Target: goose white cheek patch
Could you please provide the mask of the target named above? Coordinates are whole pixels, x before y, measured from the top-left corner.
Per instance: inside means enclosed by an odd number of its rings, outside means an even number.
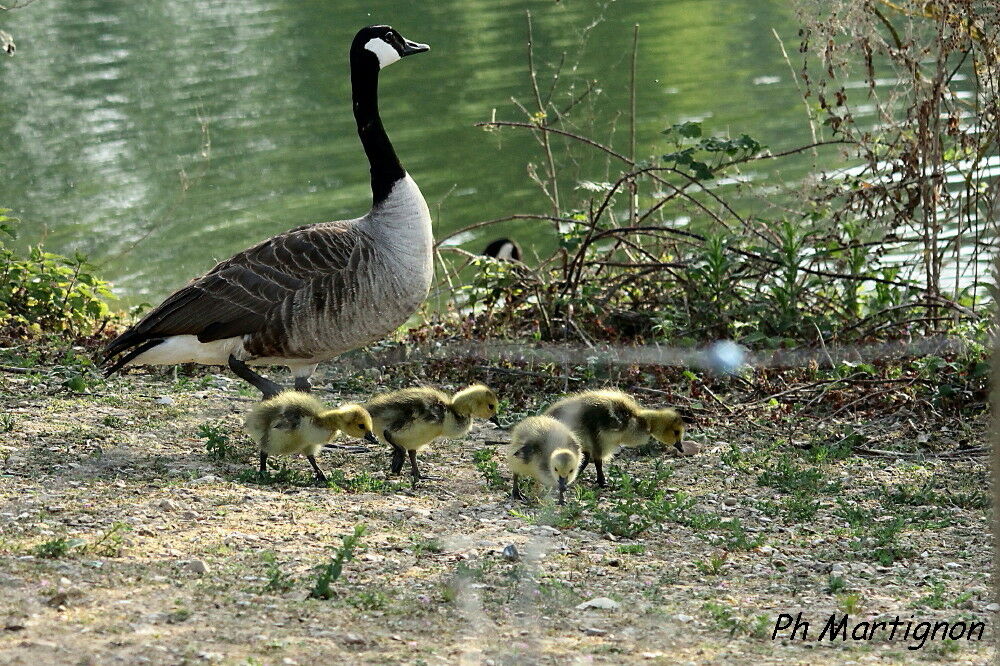
[[[379,60],[380,68],[384,68],[393,63],[400,60],[400,56],[396,49],[380,38],[373,38],[366,43],[364,48],[369,51],[375,54]]]

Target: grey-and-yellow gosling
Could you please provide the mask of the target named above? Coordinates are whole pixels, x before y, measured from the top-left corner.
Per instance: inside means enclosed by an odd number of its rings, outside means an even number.
[[[246,426],[251,436],[260,446],[260,471],[265,472],[268,455],[304,454],[311,465],[319,482],[326,482],[327,478],[318,465],[315,456],[318,450],[340,430],[351,437],[363,438],[373,444],[378,444],[373,432],[372,419],[362,406],[354,403],[330,410],[313,397],[299,391],[288,391],[257,404],[246,418]]]
[[[494,392],[484,385],[474,384],[450,396],[434,388],[410,388],[378,395],[369,400],[364,406],[371,416],[374,424],[374,432],[392,447],[391,474],[399,473],[408,454],[411,467],[412,483],[414,487],[421,477],[416,460],[416,453],[427,446],[437,437],[457,438],[467,434],[471,426],[472,417],[486,418],[496,423],[498,400]]]
[[[616,390],[597,390],[576,394],[558,401],[544,413],[560,421],[572,430],[579,440],[583,453],[582,472],[592,458],[596,469],[598,486],[603,487],[607,485],[602,466],[611,459],[620,447],[632,447],[644,445],[651,436],[661,442],[678,450],[686,428],[681,417],[674,409],[645,409],[627,394]]]
[[[580,468],[581,447],[576,437],[564,424],[549,416],[536,416],[525,419],[511,431],[511,442],[506,451],[506,458],[512,473],[512,499],[524,499],[517,484],[520,476],[529,476],[547,489],[558,488],[558,503],[563,506],[565,490],[575,479]]]

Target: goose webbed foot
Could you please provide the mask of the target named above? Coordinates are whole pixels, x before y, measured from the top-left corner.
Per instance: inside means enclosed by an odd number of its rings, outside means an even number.
[[[234,356],[230,355],[228,361],[228,366],[237,376],[251,384],[262,393],[262,398],[266,400],[275,396],[282,392],[283,388],[275,382],[260,375],[249,368],[246,363],[238,359]]]

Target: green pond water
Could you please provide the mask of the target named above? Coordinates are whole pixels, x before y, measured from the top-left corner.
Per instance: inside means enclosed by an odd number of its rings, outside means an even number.
[[[789,2],[750,0],[511,1],[357,2],[306,0],[142,0],[40,0],[21,10],[0,14],[0,27],[13,34],[19,49],[14,57],[0,59],[0,202],[23,220],[19,244],[43,242],[53,252],[86,252],[128,302],[155,301],[231,254],[267,236],[298,225],[362,215],[370,202],[367,170],[350,109],[347,49],[358,26],[389,22],[409,38],[429,43],[433,51],[396,64],[381,75],[382,117],[402,161],[422,188],[433,212],[438,236],[477,221],[519,212],[548,212],[527,174],[526,162],[539,159],[531,135],[515,130],[488,134],[472,124],[492,118],[524,120],[510,97],[528,101],[525,10],[532,10],[542,89],[565,51],[560,88],[565,100],[581,91],[585,79],[599,79],[600,93],[580,107],[583,115],[597,117],[598,137],[627,152],[628,68],[632,26],[639,23],[637,154],[656,154],[662,128],[686,120],[702,120],[708,130],[750,134],[775,150],[802,145],[810,139],[803,106],[773,30],[795,57],[798,28]],[[551,248],[553,230],[547,223],[521,222],[458,238],[460,246],[476,252],[497,235],[513,235],[529,250]],[[787,183],[807,172],[812,156],[805,154],[764,175]],[[603,162],[567,173],[566,190],[577,179],[605,179]]]

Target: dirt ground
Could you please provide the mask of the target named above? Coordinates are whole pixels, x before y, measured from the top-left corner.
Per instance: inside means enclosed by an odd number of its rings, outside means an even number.
[[[990,661],[995,609],[987,589],[991,556],[986,495],[985,416],[941,418],[907,404],[885,422],[845,417],[840,422],[779,419],[774,400],[742,407],[724,397],[698,412],[688,437],[703,447],[696,457],[623,454],[613,461],[615,486],[596,500],[592,469],[582,476],[569,510],[556,512],[549,502],[526,506],[507,499],[508,488],[489,487],[486,476],[496,476],[488,449],[507,435],[487,423],[476,424],[468,440],[441,442],[420,457],[428,472],[442,477],[411,490],[406,478],[387,478],[388,452],[322,454],[321,464],[340,484],[326,489],[310,485],[306,460],[290,457],[277,481],[250,475],[255,455],[241,425],[252,394],[219,374],[176,380],[168,373],[135,373],[74,393],[39,374],[0,375],[0,662],[15,664],[439,664],[828,664],[925,662],[980,664]],[[831,613],[849,613],[852,622],[899,615],[904,621],[986,622],[984,640],[931,641],[912,651],[913,640],[815,640]],[[318,574],[357,524],[367,529],[328,599],[308,598]],[[779,613],[801,613],[813,623],[808,640],[770,639]],[[864,445],[841,457],[836,447],[807,449],[851,424],[867,433]],[[331,405],[360,398],[361,379],[350,390],[319,393]],[[627,478],[655,480],[652,489],[625,486]],[[920,453],[885,454],[918,440]],[[601,597],[608,608],[578,606]],[[796,486],[809,473],[812,485]]]

